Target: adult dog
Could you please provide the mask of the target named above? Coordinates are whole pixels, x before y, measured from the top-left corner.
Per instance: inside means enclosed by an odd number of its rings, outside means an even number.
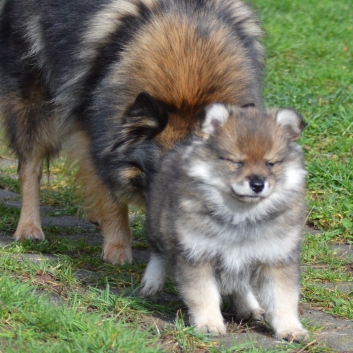
[[[240,0],[72,0],[1,0],[0,5],[0,99],[1,113],[10,146],[18,156],[23,208],[14,238],[44,239],[39,212],[39,191],[43,161],[56,157],[64,142],[70,140],[70,152],[78,164],[78,178],[81,184],[89,219],[98,222],[104,235],[103,256],[106,261],[123,264],[132,260],[131,245],[131,234],[128,221],[128,203],[143,204],[148,174],[153,171],[159,156],[187,135],[198,122],[199,111],[212,102],[230,103],[239,106],[253,105],[261,108],[261,85],[263,49],[260,43],[262,32],[253,11]]]

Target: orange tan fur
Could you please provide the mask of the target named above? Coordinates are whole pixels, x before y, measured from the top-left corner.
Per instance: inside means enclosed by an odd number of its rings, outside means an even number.
[[[79,185],[78,194],[84,201],[84,208],[87,214],[87,218],[101,230],[104,237],[103,255],[103,259],[113,264],[121,264],[132,261],[131,242],[131,231],[129,226],[128,209],[127,204],[119,204],[114,198],[111,193],[98,177],[94,166],[89,155],[89,138],[82,131],[75,134],[70,138],[65,147],[68,156],[67,165],[76,168],[75,180],[77,185]],[[133,176],[126,175],[126,179]]]

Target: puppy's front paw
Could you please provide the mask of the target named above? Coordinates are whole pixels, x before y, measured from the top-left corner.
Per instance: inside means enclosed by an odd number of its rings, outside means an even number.
[[[288,330],[280,331],[276,333],[276,338],[279,339],[284,339],[288,341],[288,342],[299,341],[307,341],[309,337],[309,334],[307,330],[301,327],[290,330]]]
[[[224,323],[222,315],[218,308],[214,308],[215,310],[206,311],[202,311],[191,313],[190,318],[190,323],[196,326],[199,331],[206,333],[211,333],[216,336],[222,335],[226,334],[226,327]]]
[[[200,331],[206,333],[211,333],[215,336],[225,335],[227,331],[226,332],[226,327],[223,322],[221,323],[211,322],[209,322],[204,324],[198,325],[196,325],[196,328]]]

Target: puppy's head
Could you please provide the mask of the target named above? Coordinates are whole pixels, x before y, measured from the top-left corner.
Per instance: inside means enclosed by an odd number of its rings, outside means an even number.
[[[205,183],[215,186],[223,192],[231,194],[236,200],[246,203],[258,202],[281,190],[302,187],[305,174],[303,167],[303,159],[301,149],[296,143],[302,132],[304,125],[302,117],[293,109],[274,109],[268,112],[263,112],[251,107],[245,108],[238,108],[233,106],[216,103],[209,106],[205,109],[203,121],[198,136],[202,135],[201,142],[195,145],[195,161],[190,166],[190,174],[202,179]]]

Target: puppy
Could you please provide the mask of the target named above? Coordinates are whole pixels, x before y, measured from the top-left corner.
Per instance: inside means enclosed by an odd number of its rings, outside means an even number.
[[[189,139],[178,145],[163,157],[158,171],[154,177],[147,196],[146,231],[152,254],[142,281],[142,294],[153,295],[162,290],[168,271],[174,276],[183,299],[189,310],[191,321],[199,329],[217,334],[224,334],[226,330],[220,310],[221,295],[228,295],[239,319],[254,318],[258,320],[264,315],[273,327],[276,337],[297,340],[308,337],[298,318],[299,282],[299,255],[302,239],[302,230],[305,220],[305,173],[302,150],[295,141],[300,137],[304,124],[299,114],[291,109],[270,110],[267,114],[251,107],[241,109],[231,105],[216,103],[206,107],[201,129]]]
[[[108,262],[120,264],[132,261],[131,236],[128,218],[128,204],[144,205],[144,193],[149,174],[155,171],[155,161],[191,131],[201,110],[210,103],[219,101],[240,106],[251,104],[261,108],[261,81],[264,53],[260,42],[262,34],[257,18],[249,6],[239,0],[215,0],[201,1],[179,0],[68,0],[63,2],[28,0],[2,0],[0,4],[0,112],[9,144],[19,159],[18,169],[22,195],[22,209],[14,239],[44,239],[39,212],[39,191],[43,161],[56,157],[63,145],[67,144],[71,160],[77,161],[78,175],[88,217],[101,228],[104,236],[103,257]]]

